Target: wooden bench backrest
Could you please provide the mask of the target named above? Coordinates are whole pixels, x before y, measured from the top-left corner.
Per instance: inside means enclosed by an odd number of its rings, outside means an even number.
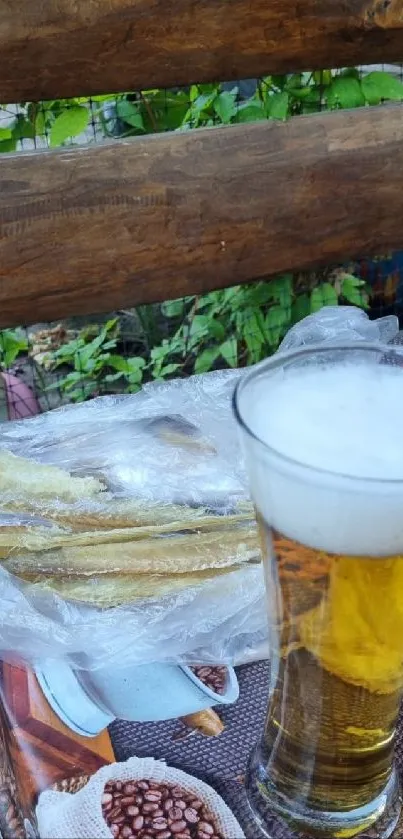
[[[293,118],[286,123],[266,122],[167,134],[47,152],[0,155],[0,327],[102,311],[202,292],[292,270],[398,247],[403,244],[403,107],[399,104]],[[403,60],[403,16],[401,0],[254,0],[47,0],[0,0],[0,102],[17,102],[237,78],[373,62]]]

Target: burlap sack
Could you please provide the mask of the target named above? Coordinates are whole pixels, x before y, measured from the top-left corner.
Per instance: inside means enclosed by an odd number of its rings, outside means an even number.
[[[169,767],[163,762],[150,758],[131,757],[127,762],[109,765],[99,770],[90,780],[86,786],[74,795],[51,790],[43,792],[40,796],[36,812],[41,839],[111,839],[111,832],[103,817],[101,806],[101,799],[105,784],[112,779],[129,780],[147,779],[170,783],[191,791],[208,806],[217,823],[218,828],[225,839],[244,839],[244,833],[232,813],[217,793],[209,786],[197,779],[179,770]]]

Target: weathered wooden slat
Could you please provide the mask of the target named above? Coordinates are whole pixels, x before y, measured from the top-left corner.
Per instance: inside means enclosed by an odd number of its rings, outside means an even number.
[[[403,17],[401,0],[313,0],[158,0],[40,0],[0,0],[0,103],[73,96],[162,86],[166,87],[194,82],[254,77],[268,73],[351,65],[359,63],[403,60]]]
[[[270,122],[161,135],[81,149],[1,156],[0,166],[0,326],[55,319],[73,314],[97,312],[205,291],[288,270],[380,251],[403,244],[403,108],[399,105],[295,118],[286,124]]]

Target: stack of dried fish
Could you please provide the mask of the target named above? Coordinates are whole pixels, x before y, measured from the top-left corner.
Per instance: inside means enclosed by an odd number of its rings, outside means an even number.
[[[42,464],[2,451],[0,455],[0,562],[9,572],[44,589],[50,589],[67,598],[104,607],[109,607],[149,597],[156,597],[198,584],[215,576],[225,574],[244,563],[259,561],[258,537],[251,504],[243,501],[226,516],[204,508],[142,501],[137,498],[119,499],[111,495],[103,482],[94,477],[77,477],[58,467]]]

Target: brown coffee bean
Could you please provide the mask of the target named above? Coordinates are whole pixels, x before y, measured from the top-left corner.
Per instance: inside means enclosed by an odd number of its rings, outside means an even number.
[[[143,780],[137,782],[137,788],[141,790],[147,790],[149,789],[149,785],[147,781]]]
[[[184,812],[184,817],[188,823],[193,824],[199,823],[200,817],[196,809],[192,808],[187,808]]]
[[[142,829],[144,824],[144,817],[141,815],[139,815],[133,819],[132,824],[133,829],[138,831]]]
[[[155,812],[155,811],[159,809],[157,803],[144,803],[142,807],[142,810],[144,814],[151,814]]]
[[[169,810],[167,814],[170,821],[177,821],[181,819],[182,819],[183,814],[183,810],[182,809],[175,806],[173,808]]]
[[[198,829],[199,833],[203,832],[209,836],[212,836],[214,833],[214,829],[210,823],[205,821],[201,821],[200,823],[199,821]]]
[[[182,820],[174,822],[170,822],[170,828],[172,833],[175,834],[181,833],[186,830],[187,826],[186,822],[183,820]]]
[[[208,807],[190,791],[177,786],[142,779],[138,781],[117,782],[110,781],[105,785],[102,796],[102,812],[107,823],[110,827],[113,839],[224,839],[218,829],[213,816]],[[218,677],[213,673],[210,678],[216,683]],[[13,819],[17,814],[9,808]]]
[[[119,805],[110,810],[107,815],[108,819],[108,820],[112,821],[119,824],[118,819],[124,822],[124,816]]]
[[[161,791],[155,790],[150,790],[144,793],[144,800],[148,802],[157,802],[161,801],[162,795]]]
[[[131,782],[127,782],[129,783],[125,783],[123,788],[123,792],[125,796],[133,796],[136,792],[136,785]]]
[[[162,817],[157,817],[159,818],[154,818],[151,824],[152,829],[159,832],[159,831],[163,831],[167,829],[168,825],[168,823],[166,819]]]

